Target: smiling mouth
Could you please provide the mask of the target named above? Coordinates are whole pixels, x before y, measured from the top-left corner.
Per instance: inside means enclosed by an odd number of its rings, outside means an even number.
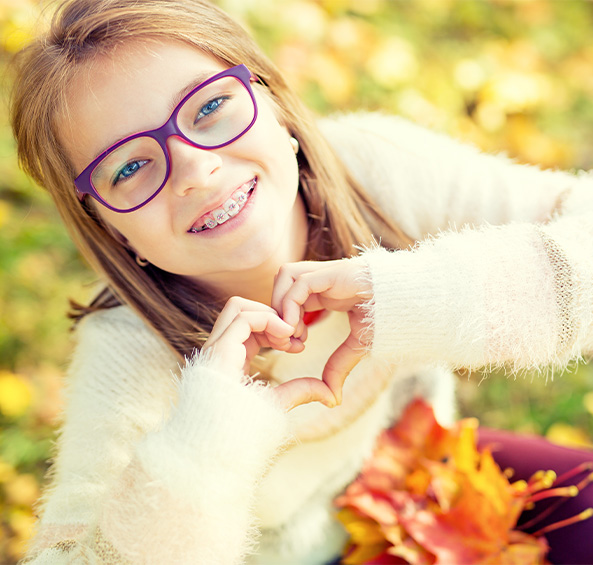
[[[249,183],[236,190],[226,202],[217,208],[206,214],[197,221],[195,226],[191,227],[188,231],[190,233],[198,233],[207,230],[211,230],[224,223],[239,213],[245,205],[250,195],[253,191],[257,183],[257,176]]]

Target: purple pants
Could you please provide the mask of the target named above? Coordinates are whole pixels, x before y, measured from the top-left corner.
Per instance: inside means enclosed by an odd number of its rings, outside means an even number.
[[[593,450],[568,448],[552,444],[543,438],[484,428],[479,428],[479,447],[489,446],[496,461],[502,469],[511,468],[515,471],[512,479],[527,479],[538,470],[554,470],[558,476],[573,469],[583,462],[593,462]],[[549,532],[545,535],[550,547],[548,558],[552,563],[566,565],[570,564],[593,565],[593,518]],[[538,530],[544,526],[571,517],[588,508],[593,508],[593,485],[588,485],[574,498],[569,498],[530,531]],[[524,514],[520,523],[524,523],[559,499],[554,498],[538,502],[533,512]],[[584,472],[570,480],[567,484],[576,484],[586,476],[588,472]]]

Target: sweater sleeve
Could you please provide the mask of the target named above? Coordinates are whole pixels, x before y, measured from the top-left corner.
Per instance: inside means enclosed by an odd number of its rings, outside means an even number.
[[[122,312],[95,315],[83,326],[70,374],[68,402],[53,471],[53,481],[45,496],[37,533],[26,560],[35,564],[72,563],[239,563],[256,540],[257,528],[252,515],[253,498],[259,481],[288,436],[286,414],[272,402],[268,387],[246,380],[243,375],[222,374],[207,358],[199,355],[188,361],[177,379],[170,371],[172,357],[161,341],[140,320],[122,319]]]
[[[374,160],[365,152],[368,173],[365,186],[372,186],[384,208],[397,222],[402,218],[419,242],[413,249],[394,252],[379,248],[365,252],[375,296],[368,310],[374,331],[372,354],[395,361],[406,359],[431,362],[444,361],[455,367],[475,368],[503,366],[516,370],[539,368],[561,368],[593,351],[593,176],[550,171],[515,164],[503,157],[495,157],[408,124],[396,124],[399,134],[388,128],[382,134],[384,143],[373,145]],[[407,133],[405,149],[396,147],[402,131]],[[374,140],[379,134],[378,127],[371,133],[365,132]],[[425,167],[414,170],[419,156]],[[363,169],[354,162],[361,179]]]

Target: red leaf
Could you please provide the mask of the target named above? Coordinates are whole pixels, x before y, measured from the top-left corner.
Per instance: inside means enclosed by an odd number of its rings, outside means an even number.
[[[475,435],[478,423],[474,420],[463,420],[450,430],[438,425],[431,407],[420,399],[411,403],[395,426],[380,436],[372,458],[365,464],[360,475],[336,501],[337,506],[353,512],[346,519],[340,518],[352,535],[347,563],[408,563],[414,565],[457,565],[464,563],[497,564],[501,563],[528,565],[544,562],[548,548],[544,539],[514,530],[517,520],[530,496],[549,486],[543,481],[510,484],[508,479],[496,464],[489,451],[478,452]],[[386,554],[401,561],[386,561]],[[381,539],[388,545],[382,546]]]

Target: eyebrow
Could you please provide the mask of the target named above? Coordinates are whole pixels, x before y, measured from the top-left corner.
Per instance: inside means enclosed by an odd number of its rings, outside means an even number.
[[[219,70],[217,71],[206,71],[198,75],[188,84],[180,91],[174,96],[171,102],[169,109],[169,116],[173,111],[185,97],[188,94],[195,88],[210,78],[222,71]]]
[[[188,94],[195,88],[210,78],[223,71],[217,70],[212,70],[203,72],[195,76],[193,80],[175,94],[170,103],[168,116],[167,119],[169,119],[173,111],[185,97]],[[142,131],[150,131],[156,128],[152,128],[145,130],[141,130],[127,134],[112,141],[99,150],[90,162],[96,159],[114,145],[123,139]]]

